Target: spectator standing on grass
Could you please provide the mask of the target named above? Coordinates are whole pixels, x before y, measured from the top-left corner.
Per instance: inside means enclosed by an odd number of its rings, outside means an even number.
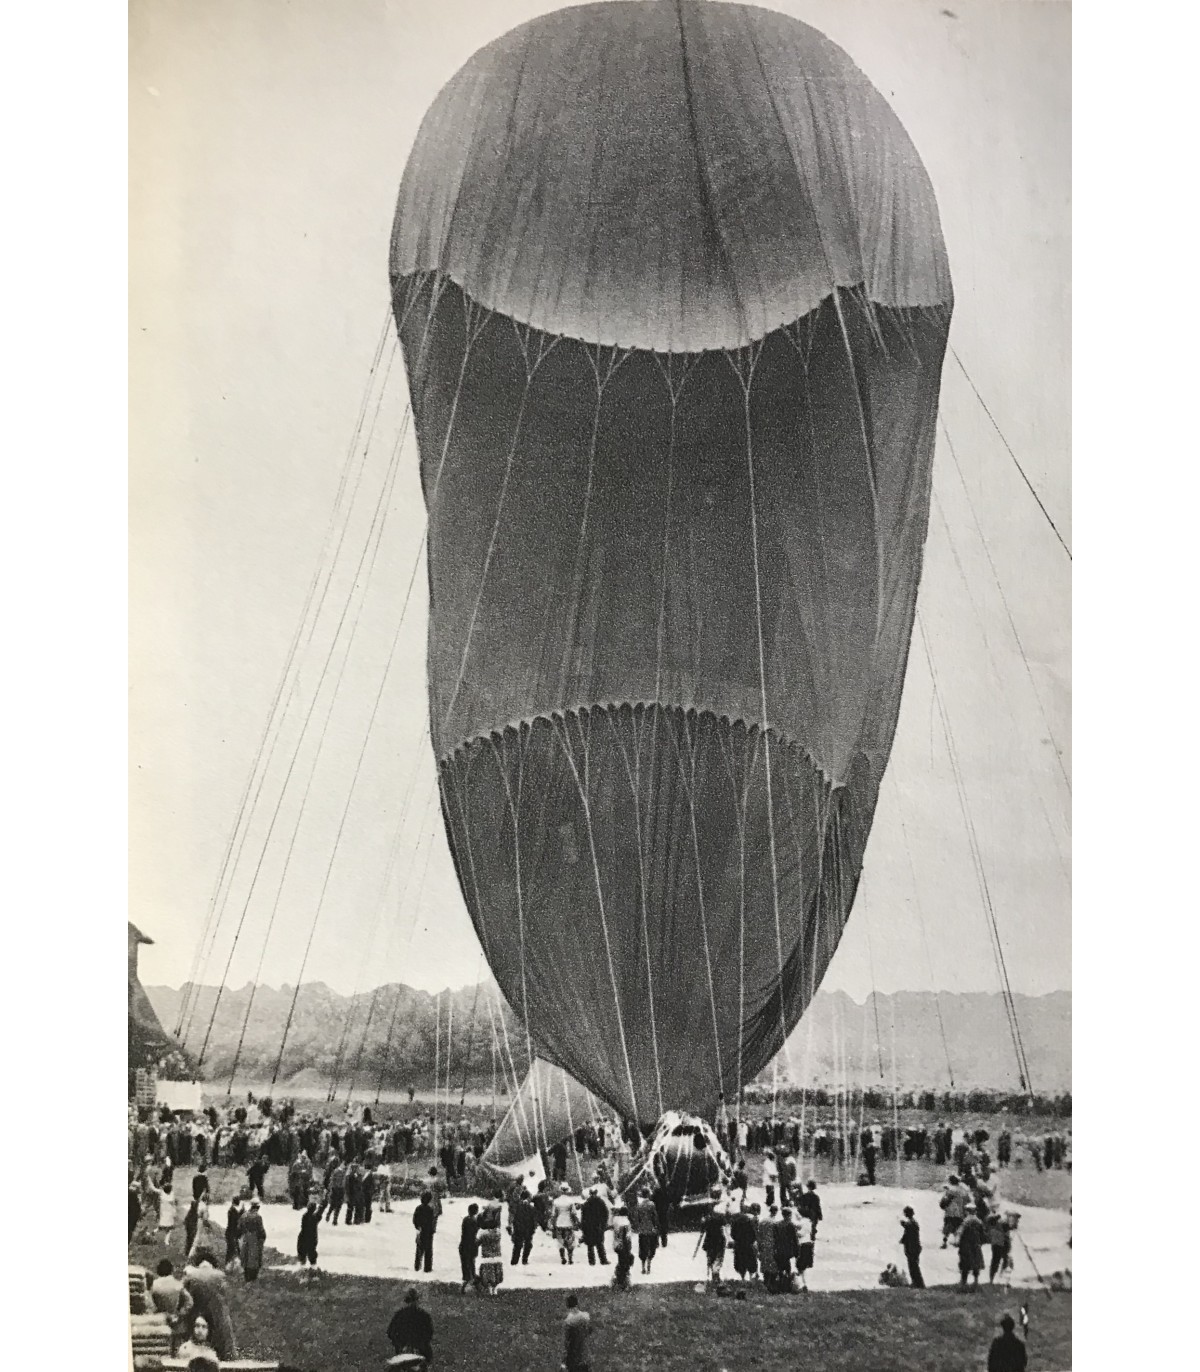
[[[659,1178],[651,1194],[651,1200],[654,1206],[657,1218],[659,1243],[665,1248],[668,1242],[671,1199],[665,1179]]]
[[[946,1248],[949,1242],[957,1242],[957,1237],[966,1214],[971,1195],[967,1187],[961,1183],[956,1174],[951,1174],[939,1203],[943,1212],[942,1249]]]
[[[801,1217],[796,1221],[797,1244],[796,1263],[802,1289],[807,1292],[807,1272],[813,1268],[815,1259],[815,1225]]]
[[[256,1199],[252,1199],[248,1212],[242,1216],[239,1226],[239,1251],[244,1277],[247,1282],[255,1281],[261,1268],[266,1238],[265,1227],[260,1211],[260,1202]]]
[[[577,1295],[571,1294],[566,1297],[567,1314],[564,1320],[564,1357],[563,1366],[566,1372],[590,1372],[588,1352],[591,1330],[590,1316],[579,1307]]]
[[[758,1255],[764,1284],[769,1291],[776,1291],[778,1284],[778,1268],[776,1260],[775,1237],[775,1226],[778,1215],[777,1207],[771,1205],[765,1213],[758,1213],[756,1217],[756,1238]]]
[[[775,1205],[778,1182],[778,1169],[772,1149],[768,1148],[764,1152],[764,1158],[762,1168],[762,1179],[766,1194],[766,1201],[768,1208]]]
[[[811,1224],[814,1240],[816,1235],[818,1225],[823,1219],[823,1211],[815,1180],[810,1179],[807,1183],[805,1192],[799,1197],[796,1208],[799,1215]]]
[[[534,1234],[538,1226],[538,1214],[532,1198],[523,1185],[509,1206],[509,1229],[512,1239],[512,1248],[511,1265],[528,1264]]]
[[[638,1253],[642,1275],[649,1275],[652,1262],[658,1248],[658,1223],[657,1214],[648,1190],[644,1188],[640,1194],[631,1220],[638,1244]]]
[[[432,1362],[434,1328],[432,1319],[428,1312],[420,1307],[418,1293],[415,1288],[410,1288],[405,1295],[403,1305],[394,1313],[387,1330],[387,1337],[397,1355],[404,1353],[413,1353],[425,1358],[426,1362]]]
[[[633,1230],[625,1205],[619,1202],[614,1207],[612,1222],[613,1244],[615,1262],[614,1287],[621,1290],[628,1290],[630,1286],[630,1275],[634,1259],[633,1252]]]
[[[991,1248],[989,1271],[989,1284],[994,1283],[997,1273],[1008,1269],[1010,1265],[1011,1241],[1011,1232],[1009,1224],[1004,1215],[997,1211],[990,1214],[985,1221],[985,1237]]]
[[[238,1243],[240,1223],[243,1212],[241,1196],[235,1192],[227,1212],[225,1235],[225,1254],[224,1264],[227,1269],[238,1256]]]
[[[589,1265],[595,1265],[598,1260],[601,1265],[607,1265],[608,1260],[605,1248],[605,1236],[609,1220],[608,1206],[600,1196],[598,1187],[593,1186],[581,1208],[580,1217],[582,1239],[587,1249]]]
[[[297,1242],[297,1255],[302,1268],[307,1264],[316,1269],[318,1260],[318,1229],[322,1211],[316,1197],[311,1197],[301,1218]]]
[[[985,1234],[983,1222],[975,1211],[969,1211],[964,1219],[958,1235],[960,1286],[966,1290],[970,1276],[973,1287],[978,1287],[979,1276],[983,1266],[983,1243]]]
[[[572,1265],[578,1219],[575,1197],[571,1195],[569,1185],[564,1181],[561,1185],[559,1196],[554,1200],[552,1210],[552,1226],[555,1240],[558,1246],[561,1263]]]
[[[924,1289],[925,1285],[920,1266],[920,1256],[922,1249],[920,1234],[920,1227],[912,1207],[905,1206],[901,1222],[902,1228],[900,1243],[906,1258],[911,1284],[914,1289]]]
[[[1001,1318],[1000,1322],[1002,1333],[995,1338],[990,1346],[987,1364],[987,1372],[1025,1372],[1027,1365],[1027,1355],[1025,1343],[1014,1333],[1015,1323],[1011,1315],[1006,1313]]]
[[[131,1244],[142,1214],[142,1207],[137,1185],[135,1181],[131,1181],[128,1188],[129,1198],[128,1218],[129,1222],[128,1241]]]
[[[458,1250],[460,1258],[462,1282],[464,1294],[470,1290],[477,1282],[475,1267],[479,1246],[478,1237],[479,1233],[478,1204],[471,1203],[461,1224],[460,1241]]]
[[[725,1217],[715,1205],[704,1218],[694,1254],[699,1251],[702,1245],[705,1254],[708,1281],[715,1285],[719,1282],[726,1246]]]
[[[746,1209],[744,1204],[734,1216],[730,1225],[730,1237],[733,1249],[733,1261],[735,1270],[743,1282],[757,1276],[758,1268],[756,1230],[756,1217],[759,1212],[759,1206],[755,1204]]]
[[[433,1206],[433,1193],[427,1190],[422,1193],[420,1202],[413,1212],[413,1224],[416,1231],[416,1242],[414,1270],[432,1272],[433,1242],[437,1221]]]
[[[503,1201],[503,1191],[497,1190],[494,1194],[493,1200],[485,1204],[479,1218],[479,1255],[481,1260],[479,1270],[479,1288],[486,1294],[495,1296],[504,1276],[501,1229]]]
[[[334,1165],[328,1173],[326,1179],[328,1195],[325,1213],[331,1217],[333,1226],[338,1225],[338,1219],[345,1200],[346,1188],[346,1165],[336,1153],[333,1158]]]
[[[202,1162],[192,1180],[192,1196],[194,1201],[201,1201],[209,1199],[210,1187],[206,1164]]]

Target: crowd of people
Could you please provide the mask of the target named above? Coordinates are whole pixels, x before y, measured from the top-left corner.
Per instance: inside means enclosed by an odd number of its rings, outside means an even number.
[[[496,1296],[508,1265],[528,1265],[536,1234],[549,1236],[562,1265],[586,1254],[587,1264],[613,1268],[612,1284],[623,1291],[632,1287],[635,1260],[646,1277],[671,1237],[672,1201],[662,1171],[646,1165],[639,1183],[622,1191],[617,1183],[648,1150],[648,1139],[613,1122],[588,1122],[548,1151],[551,1176],[492,1191],[478,1168],[493,1130],[481,1120],[435,1121],[425,1113],[387,1122],[298,1113],[287,1105],[270,1112],[210,1109],[195,1118],[130,1116],[130,1235],[152,1239],[163,1253],[146,1295],[152,1310],[167,1322],[177,1356],[213,1362],[238,1356],[226,1290],[230,1277],[257,1280],[268,1240],[262,1213],[269,1170],[280,1168],[298,1223],[294,1249],[302,1271],[317,1273],[320,1226],[369,1224],[378,1212],[391,1212],[399,1162],[404,1182],[421,1188],[413,1214],[415,1270],[431,1273],[438,1225],[451,1189],[484,1195],[468,1205],[457,1236],[463,1291]],[[1031,1139],[1004,1128],[994,1139],[983,1128],[910,1127],[763,1117],[716,1121],[736,1163],[723,1169],[695,1239],[693,1259],[702,1255],[707,1284],[724,1293],[729,1262],[737,1290],[754,1282],[770,1293],[806,1292],[824,1216],[816,1180],[799,1181],[810,1161],[852,1162],[863,1185],[874,1184],[877,1159],[922,1159],[953,1169],[942,1193],[942,1246],[957,1249],[961,1288],[978,1286],[986,1265],[990,1283],[1011,1268],[1015,1217],[998,1203],[998,1172],[1026,1155],[1040,1168],[1070,1168],[1070,1134]],[[432,1324],[413,1293],[387,1330],[394,1346],[431,1346]],[[923,1289],[921,1231],[912,1207],[903,1208],[898,1239],[912,1288]],[[213,1195],[209,1173],[220,1166],[244,1172],[226,1206]],[[759,1154],[764,1200],[751,1200],[747,1155]],[[563,1337],[575,1367],[587,1333]],[[175,1194],[175,1168],[189,1169],[184,1196]],[[578,1189],[566,1180],[573,1154]],[[182,1266],[169,1255],[182,1238]]]

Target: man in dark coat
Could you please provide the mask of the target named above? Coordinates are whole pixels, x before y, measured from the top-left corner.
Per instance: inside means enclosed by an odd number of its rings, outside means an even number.
[[[816,1237],[818,1224],[823,1218],[823,1212],[821,1202],[818,1194],[815,1180],[810,1179],[807,1183],[805,1192],[799,1197],[797,1204],[798,1215],[812,1224],[812,1236]]]
[[[405,1353],[415,1353],[425,1358],[428,1363],[432,1361],[433,1322],[428,1312],[420,1308],[418,1294],[415,1288],[406,1293],[403,1306],[395,1313],[388,1327],[387,1336],[396,1354]]]
[[[321,1207],[316,1197],[311,1197],[301,1218],[297,1244],[297,1254],[302,1267],[307,1263],[315,1268],[317,1264],[318,1227],[321,1217]]]
[[[657,1217],[659,1241],[664,1248],[668,1241],[671,1199],[669,1191],[664,1181],[659,1180],[651,1192],[651,1198]]]
[[[533,1200],[523,1188],[510,1205],[510,1228],[513,1244],[511,1265],[528,1264],[534,1234],[538,1226],[538,1212]]]
[[[227,1268],[238,1255],[238,1243],[241,1217],[243,1213],[240,1195],[235,1194],[231,1201],[227,1214],[227,1221],[225,1233],[226,1245],[224,1263]]]
[[[192,1179],[192,1199],[198,1202],[208,1198],[210,1191],[209,1181],[206,1164],[201,1163],[198,1170]]]
[[[432,1193],[425,1190],[413,1214],[413,1224],[417,1232],[416,1243],[415,1270],[421,1270],[423,1264],[425,1273],[432,1272],[433,1240],[436,1224],[436,1216],[432,1203]]]
[[[1025,1372],[1027,1365],[1027,1356],[1025,1343],[1014,1334],[1015,1323],[1011,1315],[1005,1314],[1001,1318],[1002,1333],[993,1340],[989,1350],[987,1365],[987,1372]]]
[[[919,1226],[912,1207],[905,1207],[903,1211],[901,1243],[907,1262],[911,1284],[914,1289],[924,1289],[925,1285],[920,1266],[921,1243]]]
[[[600,1265],[607,1265],[608,1260],[605,1248],[605,1234],[609,1219],[608,1207],[599,1194],[597,1188],[593,1187],[581,1208],[581,1236],[587,1249],[589,1265],[595,1265],[598,1257]]]
[[[464,1292],[477,1282],[475,1266],[479,1248],[478,1234],[480,1226],[478,1217],[479,1207],[475,1202],[468,1206],[468,1211],[462,1222],[459,1247],[459,1252]]]

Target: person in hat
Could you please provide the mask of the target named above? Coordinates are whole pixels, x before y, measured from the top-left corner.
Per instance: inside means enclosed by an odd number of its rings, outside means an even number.
[[[418,1291],[411,1287],[405,1294],[402,1306],[393,1315],[387,1330],[387,1337],[396,1355],[405,1353],[416,1354],[432,1362],[434,1327],[431,1315],[419,1305]]]
[[[552,1211],[552,1228],[559,1250],[561,1263],[572,1265],[578,1219],[578,1213],[575,1198],[571,1195],[569,1185],[564,1181],[560,1188],[560,1193],[553,1202]]]
[[[775,1205],[778,1180],[778,1168],[773,1150],[767,1147],[764,1151],[764,1160],[762,1166],[762,1180],[766,1194],[766,1203],[769,1208]]]
[[[914,1289],[924,1289],[925,1285],[920,1266],[920,1256],[922,1248],[920,1234],[920,1227],[912,1207],[907,1205],[903,1210],[901,1223],[902,1227],[900,1242],[907,1262],[911,1284]]]
[[[1015,1322],[1012,1316],[1006,1313],[1000,1319],[1001,1332],[990,1344],[987,1365],[987,1372],[1025,1372],[1027,1365],[1027,1355],[1025,1343],[1015,1333]]]
[[[725,1216],[715,1203],[702,1222],[693,1258],[703,1245],[706,1260],[708,1281],[714,1285],[719,1283],[721,1269],[726,1248]]]
[[[958,1247],[960,1282],[960,1287],[966,1290],[969,1277],[973,1286],[978,1287],[979,1276],[983,1266],[983,1244],[985,1235],[984,1224],[976,1211],[973,1209],[968,1211],[958,1232]]]
[[[248,1282],[256,1280],[261,1267],[266,1238],[265,1227],[261,1214],[261,1205],[259,1199],[255,1198],[251,1200],[249,1211],[242,1216],[239,1226],[239,1251],[245,1280]]]

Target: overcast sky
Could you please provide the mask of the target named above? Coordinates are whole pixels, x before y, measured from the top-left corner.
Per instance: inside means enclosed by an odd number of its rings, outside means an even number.
[[[476,48],[524,19],[561,6],[528,0],[403,0],[133,0],[131,8],[131,658],[130,917],[157,942],[142,952],[143,980],[178,984],[188,976],[235,813],[315,567],[387,305],[387,246],[397,186],[420,119],[438,89]],[[775,1],[843,45],[894,105],[925,161],[938,195],[957,294],[951,343],[1068,545],[1070,541],[1069,390],[1069,7],[1058,2]],[[440,829],[425,722],[423,575],[419,573],[348,810],[354,771],[425,524],[411,441],[407,444],[351,658],[300,819],[285,882],[279,879],[312,753],[303,751],[253,893],[253,871],[290,753],[286,737],[263,793],[205,979],[220,979],[244,909],[230,980],[294,981],[325,885],[305,975],[346,991],[397,978],[433,990],[475,979],[481,959]],[[1069,792],[1050,740],[1069,745],[1069,562],[961,370],[946,359],[933,508],[920,606],[1015,990],[1038,992],[1070,986]],[[861,997],[877,989],[996,990],[996,974],[964,820],[920,640],[915,638],[897,738],[866,860],[865,890],[824,984]],[[398,368],[390,376],[359,506],[361,524],[404,404]],[[321,670],[316,648],[304,661],[300,696]]]

